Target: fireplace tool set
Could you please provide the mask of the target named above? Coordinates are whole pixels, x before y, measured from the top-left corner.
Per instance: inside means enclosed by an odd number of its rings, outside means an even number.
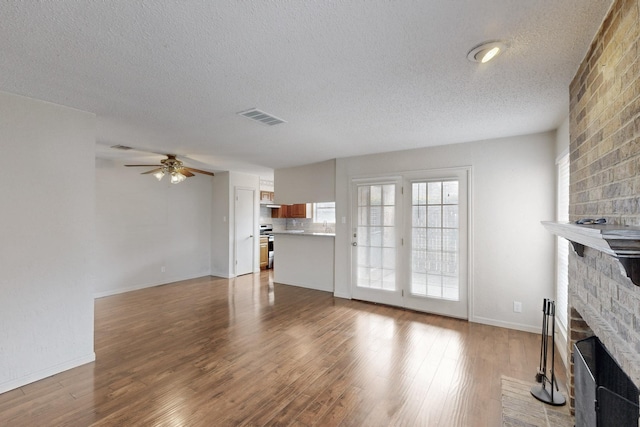
[[[543,301],[543,312],[541,342],[540,358],[540,362],[538,370],[536,374],[536,382],[541,385],[534,385],[531,389],[531,394],[537,399],[543,402],[556,406],[560,406],[566,403],[565,397],[560,393],[554,372],[555,352],[555,301],[545,298]],[[551,344],[549,348],[549,326],[551,323]],[[551,352],[550,365],[550,370],[548,367],[548,355],[549,351]]]

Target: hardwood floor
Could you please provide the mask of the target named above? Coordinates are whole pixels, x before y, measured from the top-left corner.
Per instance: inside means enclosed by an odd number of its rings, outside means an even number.
[[[95,342],[97,361],[0,395],[0,426],[205,426],[268,425],[319,426],[342,425],[365,426],[501,426],[500,375],[505,375],[533,382],[539,359],[539,335],[532,334],[360,302],[334,298],[328,293],[272,283],[271,270],[234,279],[207,277],[96,299]],[[566,374],[559,363],[560,379]]]

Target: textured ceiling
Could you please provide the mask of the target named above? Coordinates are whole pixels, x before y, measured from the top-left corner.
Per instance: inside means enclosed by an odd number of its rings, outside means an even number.
[[[213,170],[232,170],[268,174],[270,169],[304,164],[332,158],[540,132],[555,129],[568,113],[568,85],[610,6],[611,0],[450,0],[392,1],[378,0],[294,1],[194,1],[172,0],[142,1],[109,1],[64,0],[58,1],[0,1],[0,89],[96,113],[98,118],[98,155],[117,156],[104,146],[123,144],[155,151],[184,154]],[[480,65],[466,60],[467,51],[485,40],[504,40],[510,48],[491,63]],[[253,122],[235,113],[256,107],[288,122],[270,127]]]

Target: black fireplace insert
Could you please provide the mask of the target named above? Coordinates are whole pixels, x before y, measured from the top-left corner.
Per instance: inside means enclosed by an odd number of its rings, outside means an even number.
[[[575,398],[575,416],[576,426],[585,427],[603,427],[607,426],[618,427],[638,427],[639,411],[639,390],[614,359],[599,339],[594,336],[577,342],[574,346],[574,376]]]

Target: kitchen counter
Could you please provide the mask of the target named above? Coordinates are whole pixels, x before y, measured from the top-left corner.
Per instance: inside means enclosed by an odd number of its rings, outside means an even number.
[[[335,237],[334,233],[323,233],[303,232],[296,230],[289,230],[285,231],[274,232],[275,237],[274,248],[274,282],[324,291],[334,292],[334,238],[318,238],[322,237]]]
[[[275,235],[289,235],[310,236],[335,237],[335,233],[317,232],[308,231],[304,230],[283,230],[281,231],[273,231],[274,236]]]

